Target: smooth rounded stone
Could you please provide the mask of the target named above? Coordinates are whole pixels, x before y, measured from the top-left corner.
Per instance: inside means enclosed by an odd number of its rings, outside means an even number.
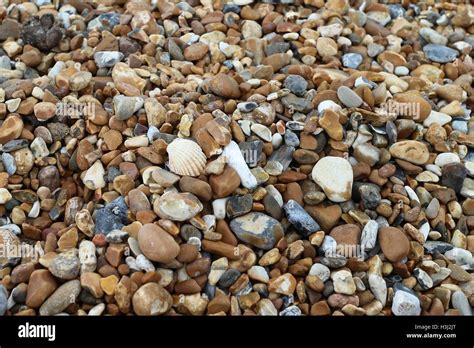
[[[292,295],[296,288],[297,282],[293,275],[286,273],[278,277],[270,279],[268,286],[268,291],[284,295]]]
[[[380,193],[380,188],[377,186],[373,184],[363,184],[358,186],[358,189],[363,206],[365,209],[374,210],[376,209],[382,199]]]
[[[463,164],[458,162],[453,162],[455,163],[451,163],[445,164],[442,168],[442,176],[441,180],[441,184],[452,189],[457,193],[461,192],[462,190],[469,189],[469,179],[465,179],[467,174],[467,170]]]
[[[392,313],[397,316],[416,316],[420,315],[421,311],[420,301],[416,296],[404,291],[396,291],[392,303]]]
[[[343,104],[349,108],[354,107],[358,107],[362,105],[363,101],[355,92],[348,87],[344,86],[342,86],[338,88],[337,93],[338,98]]]
[[[113,98],[113,102],[115,115],[119,120],[127,120],[145,104],[143,98],[134,96],[128,96],[118,95]]]
[[[24,175],[29,173],[33,167],[34,163],[34,157],[32,152],[27,148],[23,148],[12,153],[13,157],[15,161],[16,170],[16,174],[20,175]]]
[[[458,309],[462,315],[467,316],[472,316],[473,312],[470,304],[466,296],[463,292],[458,290],[453,293],[451,299],[453,308]]]
[[[143,285],[134,293],[132,300],[134,310],[137,315],[146,316],[152,316],[161,315],[169,311],[172,305],[173,301],[172,297],[166,289],[165,289],[159,284],[151,282]]]
[[[281,175],[284,169],[281,163],[276,161],[271,161],[271,160],[267,162],[267,163],[263,169],[264,169],[264,171],[270,175],[276,176]]]
[[[352,295],[354,294],[356,290],[356,286],[352,277],[352,276],[351,272],[344,270],[343,270],[332,273],[331,278],[333,282],[334,290],[335,292],[347,295]]]
[[[286,145],[290,146],[297,147],[300,145],[300,141],[297,134],[293,132],[290,130],[286,130],[284,137],[285,143]]]
[[[320,262],[330,268],[337,268],[344,267],[347,263],[347,258],[341,255],[338,255],[334,256],[327,256],[320,259]],[[334,254],[334,251],[331,252]]]
[[[155,270],[155,268],[153,264],[142,254],[141,254],[136,257],[136,265],[140,271],[141,270],[142,270],[146,272],[154,272]]]
[[[312,265],[308,274],[313,276],[317,276],[321,281],[325,282],[329,279],[330,275],[330,269],[326,266],[320,263],[316,263]]]
[[[387,259],[393,262],[398,262],[405,258],[408,254],[410,250],[410,244],[408,239],[404,233],[398,229],[394,227],[381,227],[378,233],[380,246],[384,254]]]
[[[140,211],[141,211],[151,210],[151,205],[147,197],[141,190],[137,189],[133,189],[129,191],[128,196],[128,204],[131,212],[135,214]]]
[[[236,269],[229,269],[224,271],[224,272],[217,283],[219,287],[223,288],[227,288],[234,284],[236,280],[240,277],[241,273],[241,272]]]
[[[104,311],[106,307],[107,306],[103,303],[100,303],[90,309],[87,315],[90,316],[101,316]]]
[[[344,67],[352,69],[357,69],[362,62],[363,60],[363,56],[357,53],[348,53],[342,56],[342,60]]]
[[[464,265],[469,263],[470,262],[471,262],[473,257],[471,252],[462,248],[454,247],[450,244],[447,244],[452,247],[448,250],[444,249],[446,250],[438,252],[442,253],[449,259],[455,260],[456,264],[460,265]],[[442,242],[437,242],[440,243],[444,243]],[[425,245],[426,247],[426,242]]]
[[[453,163],[458,163],[460,162],[460,158],[459,157],[456,153],[446,152],[444,153],[442,153],[438,154],[435,160],[435,165],[442,167],[445,165]]]
[[[256,212],[252,212],[246,215],[233,219],[230,223],[230,227],[239,240],[261,249],[268,250],[272,248],[278,240],[282,238],[284,234],[283,226],[275,219],[262,213]]]
[[[324,111],[328,109],[333,111],[336,112],[340,111],[342,109],[340,105],[331,100],[325,100],[321,102],[320,102],[318,106],[318,112],[320,115],[324,113]]]
[[[56,166],[47,166],[41,169],[38,173],[38,179],[41,187],[42,186],[47,187],[52,191],[56,190],[60,185],[60,175],[58,170]]]
[[[106,235],[110,232],[114,230],[121,230],[124,225],[128,223],[128,206],[126,205],[124,197],[119,196],[103,208],[96,210],[95,217],[95,229],[96,233]]]
[[[474,180],[473,180],[469,178],[465,178],[460,192],[461,195],[467,198],[474,199]],[[456,176],[457,180],[452,182],[456,183],[459,183],[461,175],[458,175]],[[456,187],[458,187],[457,184]]]
[[[373,58],[380,54],[380,53],[384,52],[385,48],[383,45],[375,44],[376,43],[371,43],[367,46],[368,56]]]
[[[361,241],[360,243],[363,250],[368,251],[374,248],[376,244],[378,233],[379,226],[377,222],[374,220],[369,220],[364,227],[361,234]]]
[[[92,75],[90,72],[86,71],[80,71],[72,75],[69,79],[69,89],[72,91],[79,91],[87,87],[91,81],[92,79]]]
[[[368,18],[369,19],[376,22],[382,26],[384,27],[389,23],[390,23],[392,19],[390,13],[382,11],[370,11],[366,13]]]
[[[253,204],[252,195],[247,194],[242,196],[235,196],[229,197],[226,203],[226,210],[228,218],[232,219],[233,218],[244,215],[250,212],[252,209]]]
[[[438,214],[440,206],[439,200],[435,198],[434,197],[426,208],[425,212],[426,216],[430,219],[434,219]]]
[[[285,211],[288,220],[296,229],[298,233],[303,236],[308,236],[313,233],[317,231],[321,230],[321,228],[317,222],[305,211],[303,207],[294,200],[290,199],[283,207]]]
[[[3,153],[2,156],[2,163],[6,172],[9,174],[7,175],[14,175],[17,169],[14,157],[11,154],[7,153]]]
[[[394,69],[394,73],[398,76],[407,76],[410,72],[410,71],[407,67],[403,66],[398,66]]]
[[[283,86],[288,89],[297,96],[302,97],[306,91],[308,84],[306,80],[301,76],[297,75],[288,75],[285,80]]]
[[[86,171],[82,180],[85,186],[91,190],[94,190],[102,188],[106,186],[106,183],[104,179],[105,171],[102,163],[99,159]]]
[[[158,184],[163,187],[167,188],[172,186],[179,181],[180,178],[181,177],[164,169],[157,167],[156,167],[152,170],[151,175],[152,179]]]
[[[259,282],[266,283],[268,283],[269,279],[269,276],[267,272],[264,267],[255,265],[250,268],[247,272],[250,278]]]
[[[271,142],[272,140],[272,135],[271,130],[267,127],[263,125],[255,123],[251,127],[252,132],[254,133],[263,140],[267,142]]]
[[[385,306],[387,299],[387,292],[388,294],[386,281],[383,279],[381,275],[375,273],[371,273],[370,275],[369,273],[368,281],[370,289],[374,295],[375,299],[379,301],[383,306]]]
[[[430,28],[425,27],[420,29],[419,34],[427,41],[432,44],[443,45],[443,46],[447,45],[448,41],[448,38],[439,33],[435,30]]]
[[[72,252],[67,252],[69,253],[64,253],[57,256],[53,261],[49,269],[52,274],[56,277],[62,279],[70,280],[76,278],[79,273],[80,269],[80,262],[78,257]]]
[[[428,127],[435,123],[440,125],[441,126],[448,124],[452,119],[452,117],[446,114],[432,110],[429,116],[423,121],[423,126]]]
[[[258,104],[255,102],[241,102],[237,104],[237,107],[239,111],[247,113],[252,111],[258,107]]]
[[[339,157],[328,156],[319,160],[313,168],[312,175],[313,180],[321,187],[328,198],[330,200],[337,203],[346,201],[350,199],[352,194],[353,174],[352,168],[349,162],[343,158]]]
[[[164,219],[169,219],[175,221],[185,221],[190,219],[202,211],[203,205],[196,196],[190,193],[179,193],[170,191],[164,194],[154,202],[153,207],[156,214]]]
[[[406,140],[395,143],[391,146],[389,150],[391,155],[396,158],[404,160],[417,165],[421,165],[427,162],[429,158],[429,150],[425,144],[414,140]]]
[[[43,122],[48,120],[54,117],[56,113],[56,106],[54,103],[48,102],[39,102],[34,105],[34,112],[35,116],[38,120]]]
[[[241,95],[240,89],[238,83],[233,78],[226,74],[221,73],[215,76],[210,80],[209,85],[212,92],[217,95],[225,98],[236,99],[240,97]]]
[[[57,314],[61,312],[69,306],[70,304],[75,303],[81,291],[81,285],[79,280],[75,279],[76,280],[71,280],[63,284],[58,288],[55,291],[41,306],[39,310],[39,314],[43,316],[49,316]]]
[[[94,59],[96,64],[98,68],[112,67],[122,60],[124,58],[124,54],[118,51],[99,51],[94,54]]]
[[[451,125],[453,129],[462,133],[467,134],[468,132],[468,126],[466,121],[460,120],[453,120],[451,124]]]
[[[45,157],[49,155],[49,151],[45,142],[43,138],[38,137],[34,139],[30,146],[30,148],[32,152],[36,159],[44,158]]]
[[[423,245],[426,252],[426,253],[434,255],[434,254],[439,253],[444,254],[453,249],[453,245],[450,244],[445,242],[428,240],[429,241],[425,241],[424,245]]]
[[[179,246],[172,236],[157,225],[153,224],[145,224],[140,229],[138,233],[138,242],[140,249],[146,257],[150,260],[166,264],[172,262],[177,256],[180,250]]]
[[[426,272],[420,268],[414,268],[413,273],[418,282],[418,283],[423,290],[425,290],[429,289],[433,287],[433,281],[427,272]]]
[[[4,204],[11,200],[12,198],[12,196],[8,190],[4,188],[0,188],[0,204]]]
[[[459,53],[458,51],[448,47],[442,45],[434,44],[428,44],[423,47],[423,50],[428,59],[438,63],[446,63],[454,61],[458,57]]]
[[[96,248],[93,242],[86,240],[82,240],[79,246],[79,250],[78,254],[79,260],[81,267],[81,273],[90,272],[94,272],[97,266]]]
[[[27,140],[23,139],[15,139],[10,141],[9,141],[5,144],[2,146],[2,150],[4,153],[8,152],[12,152],[18,150],[22,148],[25,148],[29,146],[29,142]],[[36,127],[38,128],[42,127],[40,126],[41,127]]]

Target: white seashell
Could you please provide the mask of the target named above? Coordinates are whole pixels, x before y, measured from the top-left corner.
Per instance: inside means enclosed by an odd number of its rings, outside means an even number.
[[[167,150],[169,157],[169,167],[171,171],[179,175],[198,176],[203,173],[207,162],[207,158],[198,144],[191,140],[178,138],[174,140],[168,145]]]

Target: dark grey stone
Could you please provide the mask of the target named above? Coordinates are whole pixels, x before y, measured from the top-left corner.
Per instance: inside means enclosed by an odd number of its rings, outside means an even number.
[[[303,207],[293,200],[289,200],[283,207],[286,213],[288,221],[295,227],[298,233],[303,236],[307,236],[317,231],[321,230],[319,224],[305,211]]]
[[[97,211],[95,219],[96,229],[96,233],[106,235],[113,230],[120,230],[124,225],[128,223],[127,212],[128,208],[123,197],[120,196],[105,206],[105,207],[98,210]]]

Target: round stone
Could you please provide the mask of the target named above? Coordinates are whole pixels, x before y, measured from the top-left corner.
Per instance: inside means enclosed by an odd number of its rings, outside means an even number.
[[[155,213],[161,217],[161,218],[168,219],[175,221],[185,221],[190,219],[202,211],[203,205],[196,196],[190,193],[179,193],[170,191],[162,195],[159,199],[155,200],[153,205]]]
[[[392,311],[394,315],[399,316],[418,316],[421,312],[421,308],[419,299],[414,295],[405,291],[400,290],[395,292],[395,295],[393,299],[392,306]]]
[[[429,158],[429,150],[425,144],[414,140],[406,140],[395,143],[391,146],[389,150],[391,155],[396,158],[404,160],[414,164],[421,165],[427,162]]]
[[[272,248],[278,240],[282,238],[284,234],[282,225],[275,219],[262,213],[256,212],[252,212],[234,219],[230,223],[230,227],[239,240],[261,249],[268,250]]]
[[[380,246],[385,257],[389,260],[393,262],[398,262],[404,259],[408,254],[410,250],[410,244],[408,239],[404,233],[398,229],[394,227],[382,227],[378,233]]]
[[[151,282],[141,286],[134,294],[132,300],[134,312],[138,315],[145,316],[152,316],[161,315],[169,311],[172,305],[173,300],[170,294],[160,285],[156,283]]]
[[[241,94],[239,86],[237,82],[233,78],[226,74],[218,74],[211,79],[209,85],[213,93],[219,96],[226,98],[235,99],[239,98]]]
[[[147,258],[153,261],[164,263],[164,264],[172,262],[178,255],[180,251],[179,245],[170,234],[157,225],[153,224],[145,224],[140,229],[138,233],[138,241],[140,249]]]
[[[349,200],[352,194],[353,174],[352,168],[349,162],[343,158],[339,157],[327,156],[317,162],[312,171],[312,179],[322,188],[328,199],[334,202],[343,202]]]

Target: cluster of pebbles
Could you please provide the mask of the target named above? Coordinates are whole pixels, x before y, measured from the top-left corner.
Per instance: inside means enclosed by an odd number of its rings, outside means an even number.
[[[474,105],[473,80],[474,8],[466,2],[414,1],[334,0],[247,0],[65,1],[35,0],[31,2],[0,0],[0,315],[349,315],[471,315],[474,302],[474,125],[470,113]]]

